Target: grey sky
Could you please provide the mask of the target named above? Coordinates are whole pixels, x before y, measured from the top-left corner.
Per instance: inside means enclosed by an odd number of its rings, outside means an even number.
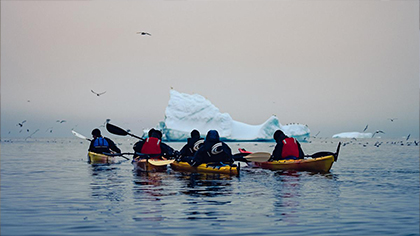
[[[169,96],[170,86],[182,93],[197,93],[206,97],[223,112],[229,113],[233,119],[250,124],[261,124],[274,113],[283,125],[292,122],[307,124],[314,134],[321,130],[320,136],[329,137],[338,132],[361,131],[369,123],[368,133],[380,129],[386,133],[383,137],[419,136],[419,5],[418,1],[234,1],[1,1],[1,137],[23,137],[29,133],[21,132],[16,123],[27,120],[24,127],[32,130],[41,130],[33,136],[70,135],[71,127],[86,135],[109,118],[116,124],[124,128],[130,128],[134,134],[141,134],[143,128],[154,126],[163,119]],[[107,93],[97,98],[90,89]],[[147,31],[153,36],[140,36],[137,31]],[[58,124],[57,119],[66,119],[66,123]],[[45,132],[50,127],[54,127],[54,133]],[[388,118],[398,118],[393,123]]]

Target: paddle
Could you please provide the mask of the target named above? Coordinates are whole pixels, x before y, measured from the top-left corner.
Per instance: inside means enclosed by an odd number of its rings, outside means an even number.
[[[141,140],[145,140],[144,139],[128,132],[125,130],[121,128],[116,126],[109,123],[106,124],[106,129],[111,133],[117,135],[124,136],[129,135],[133,137],[137,138]]]
[[[341,142],[339,142],[335,153],[324,151],[315,153],[311,155],[305,155],[305,157],[319,158],[320,157],[332,155],[334,156],[334,161],[336,162],[338,160],[338,156],[341,145]]]
[[[80,134],[73,130],[71,130],[74,135],[79,138],[84,139],[88,141],[90,141],[92,140]]]
[[[125,158],[127,160],[131,160],[123,155],[133,155],[133,153],[103,153],[104,155],[111,156],[119,156]]]
[[[250,162],[264,162],[268,161],[271,156],[271,154],[267,152],[257,152],[249,154],[245,153],[241,153],[235,154],[233,155],[233,159],[237,161]]]

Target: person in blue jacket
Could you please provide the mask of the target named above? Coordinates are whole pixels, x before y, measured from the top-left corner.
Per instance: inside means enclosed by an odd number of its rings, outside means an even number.
[[[215,130],[209,130],[202,146],[198,149],[190,163],[193,166],[198,166],[203,163],[224,163],[233,164],[234,160],[233,159],[231,150],[229,146],[225,143],[221,141],[218,132]]]
[[[90,144],[88,151],[98,153],[110,153],[112,152],[121,153],[121,151],[115,144],[112,140],[106,137],[102,137],[101,132],[100,130],[96,128],[92,132],[93,139]]]

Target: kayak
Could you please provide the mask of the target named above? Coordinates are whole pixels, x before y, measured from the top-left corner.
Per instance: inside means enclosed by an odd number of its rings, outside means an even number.
[[[103,154],[91,152],[89,150],[88,155],[89,162],[93,164],[98,163],[113,163],[115,162],[115,158],[114,156],[110,156]]]
[[[296,170],[300,171],[323,172],[329,172],[334,162],[334,155],[329,155],[310,159],[288,160],[282,160],[262,162],[253,162],[253,165],[264,169],[277,170]]]
[[[139,171],[154,172],[163,172],[167,170],[167,166],[173,162],[175,161],[173,160],[153,159],[141,159],[137,160],[133,160],[132,162],[135,167],[135,169]]]
[[[186,172],[201,173],[216,173],[230,175],[234,175],[239,176],[240,166],[235,165],[229,166],[231,165],[213,165],[208,163],[204,163],[196,167],[192,166],[187,162],[180,162],[174,161],[174,162],[170,164],[170,165],[173,170]]]
[[[249,152],[244,149],[239,149],[239,155],[235,155],[237,160],[246,162],[252,167],[258,167],[266,169],[275,170],[295,170],[300,171],[323,172],[329,172],[334,162],[338,160],[339,151],[340,151],[341,142],[339,142],[335,153],[329,152],[324,151],[315,153],[311,155],[305,155],[305,157],[311,157],[311,159],[292,159],[282,160],[268,161],[272,154],[263,152],[253,153]]]

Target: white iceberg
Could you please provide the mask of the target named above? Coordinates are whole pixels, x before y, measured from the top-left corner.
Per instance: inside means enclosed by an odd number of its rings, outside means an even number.
[[[377,131],[373,133],[369,133],[353,132],[345,132],[336,134],[331,137],[333,138],[372,138],[378,133],[384,133],[383,131],[379,130],[377,130]]]
[[[200,95],[196,94],[191,95],[178,92],[172,89],[170,91],[170,99],[167,107],[165,111],[165,117],[164,121],[160,122],[156,128],[162,131],[164,140],[171,141],[183,141],[190,137],[190,132],[194,129],[198,130],[204,138],[209,130],[217,130],[222,140],[233,141],[273,141],[273,135],[275,131],[279,129],[283,131],[286,135],[297,138],[301,142],[308,141],[310,133],[308,126],[300,124],[281,125],[276,116],[272,116],[262,124],[258,125],[252,125],[233,120],[231,116],[227,113],[223,113],[207,99]]]

